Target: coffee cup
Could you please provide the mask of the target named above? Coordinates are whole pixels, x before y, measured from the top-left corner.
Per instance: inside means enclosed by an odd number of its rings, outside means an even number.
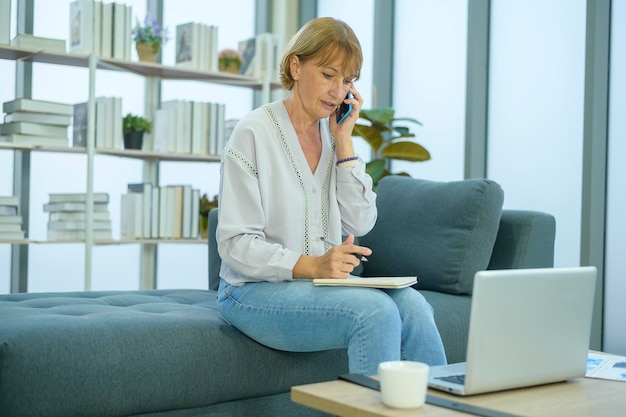
[[[382,401],[386,406],[394,408],[414,408],[422,406],[425,402],[428,382],[429,366],[424,363],[412,361],[387,361],[379,364],[378,371],[380,382]]]

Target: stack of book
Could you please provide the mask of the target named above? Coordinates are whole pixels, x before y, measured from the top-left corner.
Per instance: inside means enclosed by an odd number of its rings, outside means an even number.
[[[240,74],[257,78],[264,78],[268,75],[270,79],[277,80],[278,78],[279,67],[284,46],[283,37],[269,33],[261,33],[252,38],[240,41],[238,47],[243,59],[240,69]]]
[[[48,240],[84,240],[86,236],[86,193],[51,193],[49,196],[49,202],[43,205],[44,212],[49,212],[49,218],[47,230],[47,234]],[[108,207],[109,197],[108,193],[93,193],[93,239],[112,239],[111,229],[112,230],[110,215]]]
[[[104,58],[112,58],[130,60],[132,40],[132,6],[119,3],[104,3],[100,1],[86,0],[77,0],[70,3],[70,53],[87,54],[93,53]]]
[[[200,23],[191,22],[176,26],[176,51],[175,62],[177,66],[182,66],[202,71],[207,71],[218,72],[218,53],[217,46],[218,30],[217,26],[204,24]]]
[[[198,239],[199,233],[200,191],[189,185],[172,185],[160,187],[156,187],[149,183],[128,184],[128,193],[121,195],[120,235],[121,239]]]
[[[0,196],[0,241],[5,240],[15,240],[24,239],[25,234],[22,228],[22,218],[19,212],[19,199],[15,196]]]
[[[63,39],[58,39],[35,36],[31,34],[18,33],[11,41],[11,45],[14,46],[29,49],[33,49],[48,52],[66,54],[66,41]]]
[[[54,147],[68,147],[68,128],[72,121],[73,106],[69,104],[22,98],[17,99],[3,103],[3,110],[6,114],[4,120],[4,124],[0,124],[0,142],[9,142],[22,145],[47,146]]]
[[[95,147],[100,148],[115,149],[122,150],[123,137],[122,114],[122,97],[96,97]],[[72,143],[74,147],[86,147],[88,123],[87,113],[88,109],[88,102],[74,104],[73,139]]]
[[[153,150],[157,152],[202,155],[220,155],[225,143],[225,104],[220,103],[198,102],[179,100],[164,101],[155,113],[155,122]]]

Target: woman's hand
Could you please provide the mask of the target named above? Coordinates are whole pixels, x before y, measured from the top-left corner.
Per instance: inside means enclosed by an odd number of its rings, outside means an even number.
[[[354,156],[354,150],[352,140],[352,132],[355,124],[359,117],[360,110],[363,103],[363,97],[354,86],[352,83],[349,90],[352,94],[354,98],[344,100],[345,103],[352,103],[352,111],[344,120],[341,124],[337,124],[337,120],[334,112],[330,118],[330,130],[335,140],[336,150],[338,159],[343,159],[349,157]]]
[[[322,256],[317,257],[302,255],[294,267],[293,274],[293,278],[326,278],[343,279],[347,278],[360,263],[361,256],[368,256],[372,253],[371,249],[362,246],[354,245],[354,234],[349,234],[345,241],[340,245],[333,247]]]

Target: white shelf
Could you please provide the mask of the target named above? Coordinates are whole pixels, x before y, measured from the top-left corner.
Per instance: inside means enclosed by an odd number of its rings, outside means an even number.
[[[106,240],[96,239],[93,241],[94,245],[117,245],[140,244],[207,244],[207,239],[197,238],[199,239],[148,239],[126,240]],[[19,239],[15,240],[0,240],[0,244],[14,244],[18,245],[41,244],[85,244],[86,240],[56,240],[34,239]]]
[[[105,155],[146,160],[169,161],[194,162],[220,162],[220,155],[204,155],[182,154],[152,152],[137,150],[119,150],[113,149],[95,148],[94,154]],[[28,145],[16,144],[8,142],[0,142],[0,150],[26,151],[71,153],[86,154],[88,149],[84,147],[46,147],[35,145]]]
[[[95,118],[95,81],[97,70],[117,71],[135,74],[146,78],[146,114],[153,112],[157,102],[158,80],[184,80],[205,82],[260,91],[264,102],[268,102],[271,90],[282,88],[281,84],[267,76],[262,79],[231,73],[200,71],[183,67],[169,66],[159,64],[98,57],[91,55],[49,52],[6,45],[0,45],[0,59],[8,60],[85,68],[89,70],[89,84],[86,88],[89,93],[88,119],[91,127]],[[148,152],[137,150],[105,149],[95,147],[95,132],[92,127],[87,134],[87,147],[48,147],[7,143],[0,143],[0,150],[10,150],[18,152],[53,152],[86,155],[87,175],[86,191],[88,196],[93,193],[94,156],[99,155],[138,159],[144,161],[144,180],[154,182],[159,162],[167,161],[220,163],[220,155],[201,155]],[[199,239],[169,239],[107,240],[88,239],[78,240],[62,240],[28,239],[0,241],[0,244],[28,245],[33,244],[83,244],[85,248],[85,290],[91,290],[92,260],[92,247],[100,245],[119,245],[138,244],[142,245],[140,287],[145,288],[153,287],[155,280],[154,262],[156,255],[155,244],[207,244],[207,239]],[[87,219],[89,219],[93,208],[87,208]]]
[[[258,79],[242,75],[223,72],[214,72],[200,71],[181,67],[161,65],[161,64],[136,61],[131,61],[109,58],[97,58],[97,68],[127,72],[146,77],[154,77],[166,80],[187,80],[204,81],[238,87],[242,87],[260,90],[264,88],[264,82]],[[29,62],[33,62],[89,68],[89,55],[80,54],[58,53],[47,52],[39,50],[21,48],[8,45],[0,45],[0,59]],[[270,88],[274,89],[282,87],[278,81],[272,81]]]

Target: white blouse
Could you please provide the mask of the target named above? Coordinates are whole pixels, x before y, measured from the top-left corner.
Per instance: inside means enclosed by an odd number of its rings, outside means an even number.
[[[292,271],[301,254],[320,256],[328,249],[320,239],[321,235],[340,243],[343,234],[350,233],[361,236],[371,230],[376,221],[377,213],[371,178],[365,173],[365,164],[360,160],[355,168],[337,167],[333,140],[329,130],[328,119],[320,120],[322,147],[321,159],[314,173],[310,169],[282,100],[263,106],[248,114],[238,122],[222,154],[217,240],[219,253],[222,260],[220,276],[233,286],[254,281],[292,281]]]

